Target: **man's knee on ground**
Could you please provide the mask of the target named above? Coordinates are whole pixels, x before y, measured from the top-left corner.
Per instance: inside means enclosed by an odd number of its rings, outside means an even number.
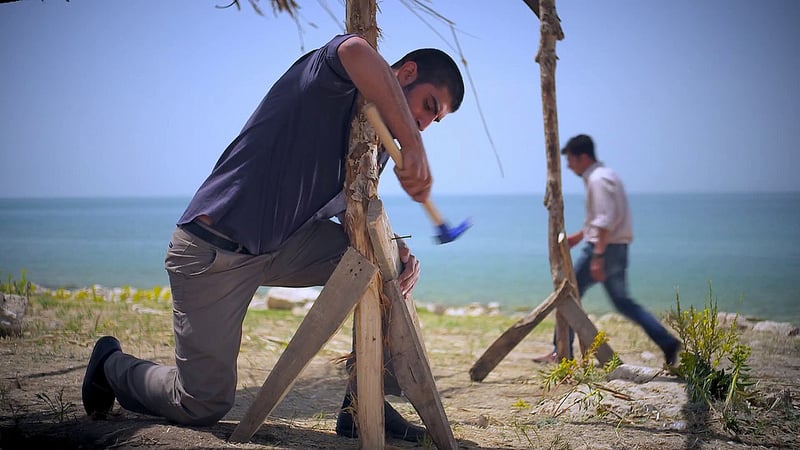
[[[175,417],[171,418],[175,422],[185,425],[202,426],[207,426],[215,424],[231,410],[234,404],[234,396],[230,394],[229,398],[222,400],[204,401],[196,398],[184,397],[181,402],[179,410]]]

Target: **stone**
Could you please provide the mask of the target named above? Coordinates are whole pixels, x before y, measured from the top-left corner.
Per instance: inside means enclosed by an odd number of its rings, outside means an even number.
[[[608,376],[609,381],[617,379],[629,381],[639,384],[648,382],[654,379],[663,372],[661,369],[654,368],[643,366],[638,366],[626,364],[622,364],[614,369]]]
[[[21,336],[22,320],[25,314],[27,308],[28,300],[25,296],[0,293],[0,337],[13,336]]]
[[[267,309],[284,310],[292,310],[297,307],[303,307],[306,303],[314,302],[319,295],[320,291],[314,288],[292,288],[274,287],[269,289],[266,300]]]
[[[772,333],[784,336],[791,336],[794,330],[795,335],[797,334],[793,325],[789,323],[785,323],[770,321],[764,321],[756,323],[753,327],[753,331],[761,332]]]

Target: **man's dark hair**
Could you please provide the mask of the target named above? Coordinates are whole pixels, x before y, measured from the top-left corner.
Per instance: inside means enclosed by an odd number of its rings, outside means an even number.
[[[594,145],[593,141],[589,135],[581,134],[570,139],[560,152],[563,154],[568,154],[574,155],[587,154],[592,160],[596,160]]]
[[[451,112],[458,110],[463,100],[464,94],[464,84],[462,76],[454,60],[447,54],[441,50],[430,48],[425,48],[412,51],[391,66],[393,69],[397,69],[407,62],[412,61],[416,63],[417,67],[417,78],[409,87],[422,83],[429,83],[439,88],[446,87],[452,98]]]

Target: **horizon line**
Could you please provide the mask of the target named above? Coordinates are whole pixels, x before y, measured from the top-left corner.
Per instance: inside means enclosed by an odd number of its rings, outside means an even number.
[[[0,200],[103,200],[126,199],[190,199],[194,194],[135,195],[119,194],[121,195],[60,195],[0,196]],[[757,191],[747,190],[702,190],[692,191],[688,190],[662,191],[628,191],[628,195],[741,195],[786,194],[800,194],[800,189],[796,190],[761,190]],[[543,196],[545,192],[517,191],[511,192],[476,193],[457,192],[440,193],[435,196],[436,198],[447,197],[488,197],[511,196]],[[407,196],[402,192],[391,192],[377,197],[394,198]],[[570,191],[562,194],[567,195],[584,195],[583,191],[576,192]]]

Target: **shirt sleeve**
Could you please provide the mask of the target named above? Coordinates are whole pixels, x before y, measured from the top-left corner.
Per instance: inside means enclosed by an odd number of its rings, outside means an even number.
[[[618,213],[615,201],[615,192],[618,188],[614,180],[601,173],[591,178],[588,187],[594,217],[589,226],[603,229],[610,230],[617,221]]]
[[[345,34],[336,36],[323,47],[311,55],[312,60],[303,74],[301,81],[301,86],[307,90],[316,90],[321,93],[326,93],[332,95],[347,93],[352,90],[354,86],[338,55],[338,49],[341,44],[347,40],[356,36],[355,34]]]

